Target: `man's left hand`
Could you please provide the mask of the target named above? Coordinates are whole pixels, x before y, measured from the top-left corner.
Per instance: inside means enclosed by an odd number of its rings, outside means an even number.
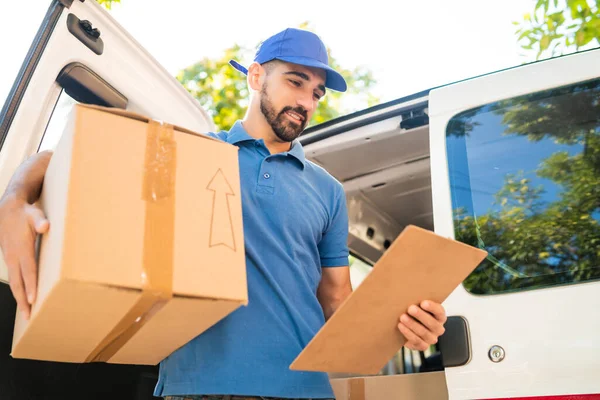
[[[407,340],[405,347],[414,350],[424,351],[432,345],[437,343],[439,337],[445,332],[444,324],[447,320],[445,310],[441,304],[426,300],[420,303],[420,306],[412,305],[408,308],[408,314],[401,314],[398,328]]]

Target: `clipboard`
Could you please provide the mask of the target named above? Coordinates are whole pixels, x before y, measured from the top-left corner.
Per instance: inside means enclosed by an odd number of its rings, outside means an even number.
[[[406,312],[409,306],[428,299],[441,304],[451,293],[480,263],[487,255],[486,251],[438,235],[428,230],[410,225],[405,228],[375,265],[369,275],[344,302],[307,345],[290,366],[291,370],[314,371],[334,373],[377,374],[400,349],[407,341],[397,327],[400,315]]]

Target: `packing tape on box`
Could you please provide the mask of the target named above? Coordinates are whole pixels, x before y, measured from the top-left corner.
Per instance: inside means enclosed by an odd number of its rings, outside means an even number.
[[[364,378],[352,378],[348,380],[348,400],[365,400],[365,383]]]
[[[175,205],[176,145],[173,126],[150,120],[147,131],[143,189],[142,197],[146,204],[142,277],[142,295],[130,310],[98,345],[87,358],[85,362],[105,362],[110,360],[172,297],[174,223]]]

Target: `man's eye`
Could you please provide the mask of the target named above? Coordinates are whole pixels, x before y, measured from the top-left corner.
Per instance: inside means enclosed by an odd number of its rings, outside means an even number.
[[[291,80],[289,81],[297,87],[300,87],[301,86],[300,82],[293,80]]]
[[[314,97],[316,101],[319,101],[321,98],[321,96],[316,93],[314,93]]]

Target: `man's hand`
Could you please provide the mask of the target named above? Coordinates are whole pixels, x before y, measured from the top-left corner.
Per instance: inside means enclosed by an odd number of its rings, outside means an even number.
[[[37,292],[37,267],[35,259],[35,242],[38,234],[46,233],[49,228],[49,223],[41,209],[33,203],[38,200],[47,168],[52,155],[52,151],[45,151],[33,155],[19,166],[8,185],[6,191],[0,201],[0,245],[8,271],[8,278],[12,293],[16,300],[18,306],[28,319],[30,315],[31,305],[35,300]]]
[[[407,340],[405,347],[414,350],[424,351],[430,346],[437,343],[439,337],[445,332],[444,325],[446,321],[446,314],[442,305],[429,300],[421,302],[420,307],[416,305],[411,305],[408,309],[408,314],[401,315],[398,328]]]
[[[37,267],[35,259],[35,242],[37,235],[47,232],[49,224],[42,210],[35,205],[29,204],[25,200],[6,195],[0,202],[0,244],[8,272],[8,277],[11,290],[17,302],[18,307],[28,319],[30,314],[30,306],[35,300],[37,289]]]

